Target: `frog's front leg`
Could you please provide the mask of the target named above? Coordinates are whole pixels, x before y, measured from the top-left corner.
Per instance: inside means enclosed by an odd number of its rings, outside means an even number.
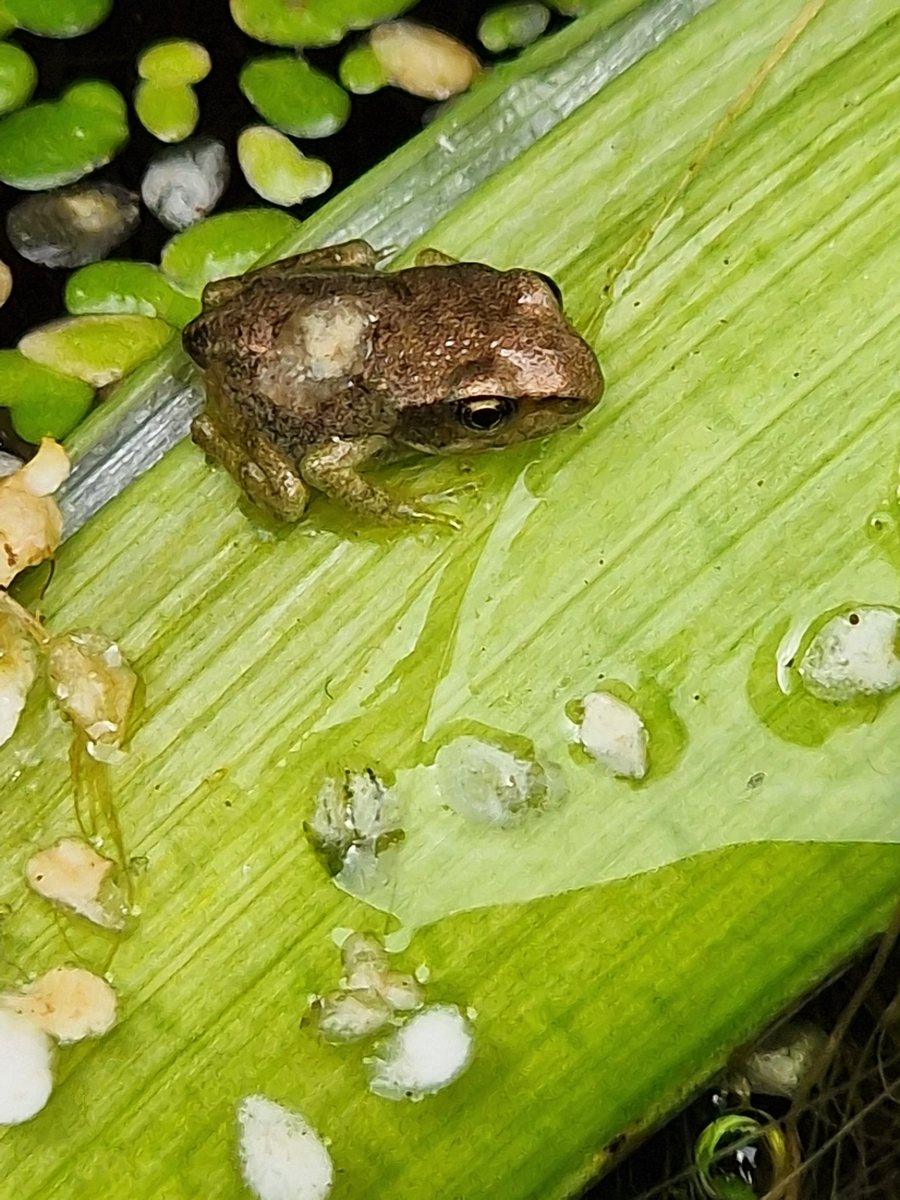
[[[374,485],[359,474],[359,468],[370,465],[376,457],[390,447],[390,441],[381,435],[337,440],[309,449],[300,460],[300,471],[306,483],[357,512],[386,524],[396,524],[411,521],[420,521],[444,524],[457,528],[459,522],[443,514],[416,507],[413,503]]]
[[[207,453],[222,464],[252,501],[284,521],[296,521],[304,514],[310,495],[293,463],[270,442],[259,434],[251,434],[239,439],[232,436],[216,421],[214,410],[208,409],[196,417],[192,425],[192,439]]]

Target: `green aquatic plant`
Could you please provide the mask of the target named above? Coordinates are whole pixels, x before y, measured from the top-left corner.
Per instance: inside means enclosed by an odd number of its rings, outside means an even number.
[[[239,75],[240,88],[250,102],[269,123],[285,133],[298,137],[309,138],[327,137],[339,130],[350,116],[350,101],[344,89],[326,74],[312,67],[302,59],[283,55],[255,59],[246,64]]]
[[[13,111],[26,103],[34,90],[37,80],[37,70],[33,60],[25,51],[11,43],[3,42],[0,46],[0,115]]]
[[[40,101],[0,118],[0,180],[23,190],[40,190],[75,181],[111,160],[128,139],[127,110],[121,94],[111,85],[101,81],[87,81],[71,86],[58,101]]]
[[[295,205],[310,197],[319,195],[328,189],[332,180],[332,170],[324,160],[304,155],[286,136],[267,126],[252,126],[243,130],[238,138],[237,149],[239,163],[248,183],[265,199],[272,203],[284,206]]]

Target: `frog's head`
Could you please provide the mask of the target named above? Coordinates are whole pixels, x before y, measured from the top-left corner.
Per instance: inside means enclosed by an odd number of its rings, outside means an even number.
[[[424,452],[450,454],[500,448],[548,435],[577,422],[600,401],[605,383],[594,352],[564,317],[557,287],[546,277],[527,271],[491,272],[495,280],[489,304],[467,310],[450,344],[458,348],[441,382],[440,391],[427,405],[401,405],[395,439]],[[446,319],[436,327],[446,346],[449,335]]]

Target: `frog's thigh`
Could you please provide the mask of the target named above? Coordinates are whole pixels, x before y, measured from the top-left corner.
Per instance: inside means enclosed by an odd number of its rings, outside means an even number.
[[[251,500],[270,511],[282,520],[293,521],[302,517],[308,502],[309,492],[290,460],[263,437],[251,433],[245,440],[235,439],[223,430],[209,410],[196,417],[192,425],[192,438],[205,452],[221,463]]]

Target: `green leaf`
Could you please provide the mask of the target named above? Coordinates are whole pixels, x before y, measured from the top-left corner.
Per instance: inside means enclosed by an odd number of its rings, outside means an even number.
[[[112,0],[5,0],[5,8],[20,27],[32,33],[53,38],[72,38],[88,32],[104,21],[112,8]]]
[[[330,186],[332,178],[331,168],[322,160],[305,156],[290,140],[276,130],[266,126],[253,126],[243,130],[238,138],[237,149],[240,166],[249,184],[264,198],[273,203],[286,206],[298,204],[307,198],[321,194]]]
[[[241,30],[259,41],[286,46],[325,46],[339,41],[343,35],[343,26],[338,17],[329,13],[328,3],[318,0],[300,5],[287,5],[278,0],[229,0],[232,18]]]
[[[287,214],[270,209],[261,208],[234,211],[216,215],[172,237],[163,249],[161,263],[163,271],[179,289],[190,295],[199,296],[207,282],[242,273],[265,253],[299,227],[299,222]]]
[[[231,14],[238,26],[246,33],[260,41],[283,46],[325,46],[338,42],[348,30],[363,28],[398,15],[413,6],[416,0],[306,0],[301,4],[286,4],[281,0],[230,0]]]
[[[90,313],[133,313],[151,317],[158,317],[176,327],[182,327],[200,311],[199,303],[174,289],[158,268],[148,263],[112,260],[108,260],[81,267],[68,278],[65,291],[65,301],[68,311],[74,315]]]
[[[503,53],[511,48],[528,45],[543,34],[549,21],[550,13],[542,3],[522,3],[504,4],[488,11],[481,19],[478,26],[478,39],[491,53]]]
[[[73,86],[58,102],[41,101],[12,113],[0,119],[0,181],[27,190],[39,190],[74,181],[112,159],[128,138],[128,126],[120,94],[110,85],[93,81]]]
[[[199,103],[192,87],[182,83],[172,84],[161,83],[154,79],[146,79],[139,82],[134,95],[134,105],[137,116],[146,129],[157,138],[168,143],[181,142],[193,132],[199,118]]]
[[[37,70],[33,61],[29,55],[17,46],[5,42],[0,45],[0,114],[5,114],[25,104],[32,94],[37,81]]]
[[[0,1141],[3,1178],[18,1197],[67,1200],[71,1179],[98,1196],[128,1184],[136,1198],[240,1197],[233,1114],[241,1097],[260,1092],[302,1113],[328,1142],[342,1196],[563,1198],[577,1192],[624,1130],[641,1131],[703,1081],[744,1040],[885,922],[900,880],[897,697],[809,745],[789,668],[791,638],[847,603],[896,606],[898,572],[895,345],[899,311],[895,133],[900,35],[894,0],[831,0],[719,143],[605,302],[610,272],[643,237],[706,138],[797,17],[795,0],[718,0],[522,151],[517,122],[498,123],[487,143],[502,168],[483,174],[481,152],[449,121],[303,226],[302,238],[416,227],[458,174],[468,186],[421,240],[455,256],[543,270],[559,281],[570,316],[597,347],[610,384],[605,401],[579,431],[467,463],[418,461],[386,473],[391,485],[419,495],[458,488],[462,534],[371,529],[319,499],[302,525],[275,533],[251,519],[230,480],[185,442],[90,521],[61,551],[45,611],[54,632],[90,624],[122,642],[147,691],[125,761],[108,771],[129,853],[144,859],[138,929],[118,948],[113,972],[125,1016],[110,1038],[63,1056],[60,1083],[45,1112]],[[394,921],[335,888],[301,834],[322,779],[371,767],[400,790],[405,838],[388,849],[393,884],[367,896],[418,930],[399,967],[429,966],[428,999],[474,1009],[475,1059],[456,1084],[414,1106],[380,1099],[366,1091],[362,1047],[323,1045],[304,1019],[307,996],[337,986],[336,927],[392,929]],[[72,955],[73,931],[21,895],[22,848],[73,830],[65,731],[33,703],[0,767],[2,842],[19,850],[0,861],[10,958],[23,973]],[[479,829],[440,803],[430,765],[441,747],[466,734],[539,762],[565,786],[555,804],[526,813],[522,825]],[[571,716],[586,693],[613,687],[642,713],[651,737],[646,781],[616,780],[577,752]],[[531,60],[545,97],[560,66],[542,43]],[[457,133],[445,176],[428,156],[450,127]],[[473,94],[453,114],[479,132],[483,98]],[[573,90],[599,48],[581,43]],[[533,90],[517,75],[513,94],[529,116]],[[80,932],[78,946],[101,963],[109,953]]]
[[[350,113],[349,97],[342,87],[324,73],[315,69],[302,59],[283,55],[251,60],[240,72],[240,86],[247,99],[270,124],[290,135],[307,138],[328,137],[344,125]]]
[[[144,360],[153,357],[174,334],[172,327],[159,319],[137,315],[102,315],[98,314],[63,318],[32,330],[19,341],[19,348],[26,357],[57,372],[81,379],[95,387],[100,387],[123,376]]]
[[[210,56],[204,46],[194,41],[183,39],[168,39],[156,43],[142,51],[137,60],[138,72],[142,78],[155,81],[163,85],[188,84],[198,83],[208,75],[211,68]]]
[[[375,54],[367,41],[350,48],[343,57],[340,64],[339,73],[342,84],[350,91],[356,94],[372,94],[387,84],[387,76]]]
[[[36,443],[44,436],[62,439],[71,431],[91,408],[94,398],[94,389],[87,384],[32,361],[17,350],[1,350],[0,355],[0,406],[10,409],[13,427],[18,435],[28,441]]]

